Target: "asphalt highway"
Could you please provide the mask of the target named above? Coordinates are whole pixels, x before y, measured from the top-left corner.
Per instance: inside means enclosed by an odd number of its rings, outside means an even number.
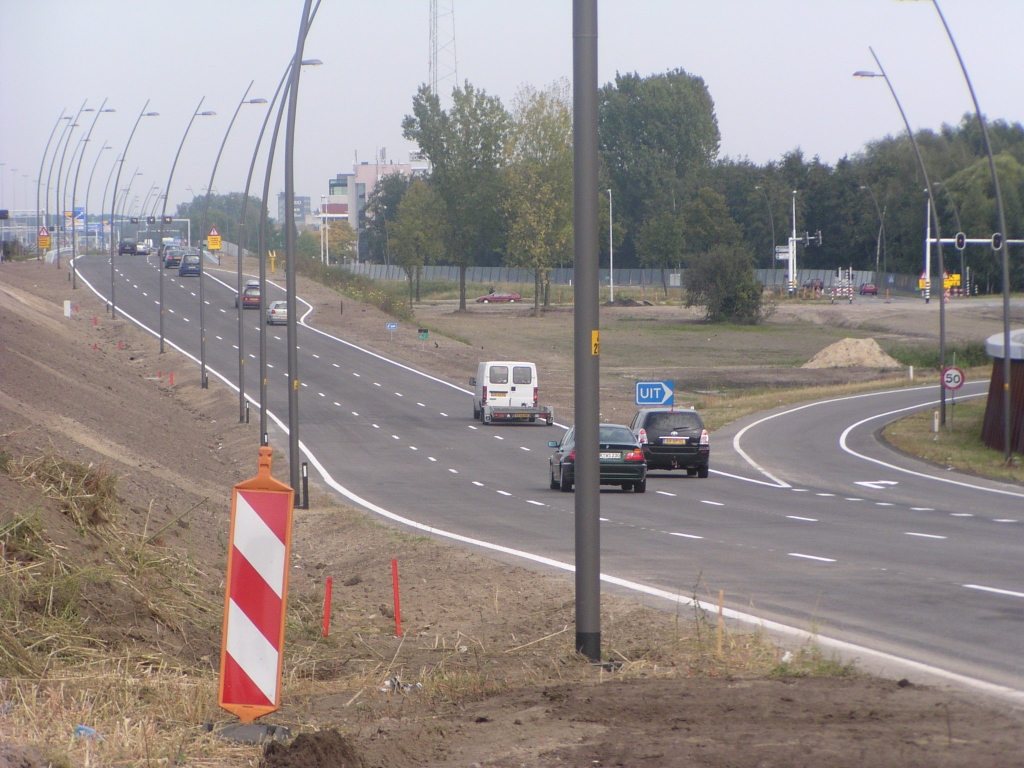
[[[1024,572],[1021,567],[1024,488],[961,475],[897,454],[875,440],[877,429],[902,414],[932,406],[938,387],[916,387],[820,402],[756,415],[713,434],[710,478],[654,472],[643,495],[609,489],[601,493],[602,570],[609,588],[638,591],[691,612],[689,597],[713,603],[723,588],[729,616],[797,634],[813,633],[850,657],[872,658],[876,666],[904,661],[990,691],[1024,692]],[[522,425],[484,426],[473,419],[469,386],[428,375],[311,327],[316,317],[304,317],[299,327],[300,439],[311,464],[310,478],[375,512],[423,530],[486,548],[498,558],[565,569],[573,562],[573,496],[548,488],[547,440],[559,438],[564,426]],[[236,384],[238,365],[234,275],[206,263],[207,364],[212,375]],[[158,327],[159,269],[156,256],[117,258],[118,310],[151,331]],[[166,340],[199,360],[198,280],[165,270]],[[284,326],[268,327],[269,407],[276,423],[271,443],[286,447],[287,369]],[[246,390],[257,414],[259,316],[245,310]],[[79,274],[102,300],[109,295],[110,261],[98,256],[79,258]],[[988,382],[967,383],[957,397],[983,396]],[[267,300],[284,298],[283,290],[271,285]]]

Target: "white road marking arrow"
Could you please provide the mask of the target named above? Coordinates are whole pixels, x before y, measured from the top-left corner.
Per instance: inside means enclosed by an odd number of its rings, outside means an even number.
[[[875,490],[885,490],[887,486],[894,486],[899,483],[896,481],[878,480],[880,481],[855,481],[856,484]]]

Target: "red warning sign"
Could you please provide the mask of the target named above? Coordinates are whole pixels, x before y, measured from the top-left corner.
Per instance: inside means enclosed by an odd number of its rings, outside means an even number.
[[[280,688],[294,493],[292,489],[271,477],[272,449],[264,445],[259,452],[259,469],[256,477],[238,484],[233,488],[220,672],[219,705],[247,723],[280,707]]]

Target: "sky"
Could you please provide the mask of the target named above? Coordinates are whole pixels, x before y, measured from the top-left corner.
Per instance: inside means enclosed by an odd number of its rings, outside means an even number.
[[[251,80],[250,98],[270,99],[293,53],[303,0],[0,0],[0,208],[33,209],[41,162],[44,191],[52,151],[43,158],[47,139],[62,110],[74,115],[82,105],[117,109],[98,116],[82,162],[78,200],[95,166],[89,209],[98,210],[104,185],[144,104],[160,116],[142,119],[125,161],[120,188],[132,178],[132,196],[163,193],[174,156],[196,105],[218,114],[195,119],[175,171],[168,208],[205,191],[225,130]],[[857,79],[854,70],[877,69],[868,48],[873,46],[915,130],[956,123],[973,105],[936,10],[929,0],[599,0],[599,85],[612,81],[618,72],[645,76],[678,68],[703,78],[714,101],[721,135],[721,156],[767,163],[797,148],[828,163],[862,150],[867,142],[904,130],[900,115],[882,79]],[[405,162],[415,146],[403,139],[400,124],[417,89],[429,76],[429,0],[324,0],[306,43],[305,58],[321,59],[323,66],[303,68],[298,98],[295,161],[296,194],[311,196],[316,209],[331,177],[351,170],[355,160]],[[543,86],[572,75],[572,1],[565,0],[439,0],[453,7],[458,77],[510,104],[521,85]],[[940,0],[986,116],[1024,123],[1024,82],[1021,60],[1009,35],[1024,28],[1024,3],[1020,0]],[[266,106],[244,104],[228,138],[212,189],[219,193],[242,190]],[[96,115],[84,112],[69,146],[65,166]],[[272,199],[284,188],[280,151],[272,180]],[[261,157],[253,190],[260,191],[264,161]],[[95,159],[104,141],[113,148]]]

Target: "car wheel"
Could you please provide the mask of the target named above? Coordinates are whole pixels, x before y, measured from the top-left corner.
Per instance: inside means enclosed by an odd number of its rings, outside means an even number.
[[[573,487],[573,483],[569,482],[564,472],[560,468],[559,479],[559,490],[562,492],[571,492]]]
[[[479,420],[480,418],[480,410],[475,406],[474,405],[473,415],[473,419],[475,420]]]
[[[482,303],[486,304],[490,304],[489,299],[484,299]]]
[[[695,468],[687,468],[687,476],[689,477],[693,477],[697,475],[697,469]]]
[[[709,466],[698,467],[697,476],[700,478],[707,478],[709,474]]]
[[[515,300],[513,299],[509,299],[509,303],[514,304],[515,302]]]
[[[559,481],[555,478],[553,470],[554,469],[549,467],[550,487],[553,490],[558,490],[560,486]]]
[[[635,493],[645,493],[647,485],[645,476],[643,480],[633,485],[633,489]]]

